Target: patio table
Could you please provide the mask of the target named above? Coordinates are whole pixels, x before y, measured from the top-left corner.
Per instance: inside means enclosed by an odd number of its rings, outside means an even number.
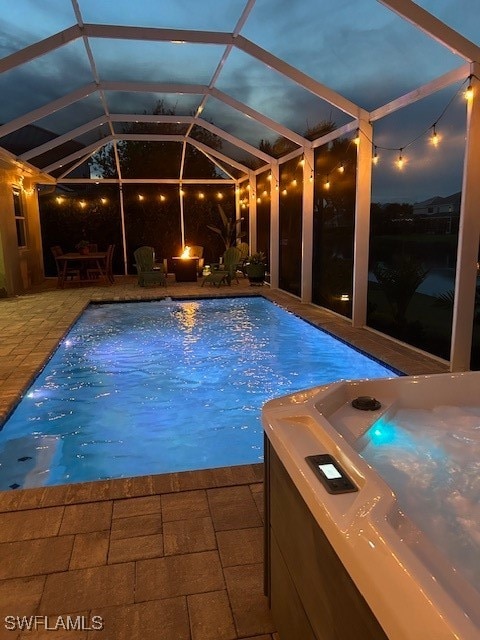
[[[60,262],[61,266],[59,270],[58,283],[58,288],[64,288],[68,264],[73,262],[80,263],[80,273],[86,273],[89,266],[97,269],[107,282],[111,284],[111,282],[106,273],[106,262],[107,254],[106,250],[101,252],[91,252],[87,253],[71,252],[60,255],[56,259]]]

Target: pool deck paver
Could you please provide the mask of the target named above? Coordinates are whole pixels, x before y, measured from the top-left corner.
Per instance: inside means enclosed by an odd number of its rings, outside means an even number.
[[[263,593],[263,464],[198,471],[0,492],[0,640],[48,639],[67,640],[239,640],[278,640]],[[407,374],[447,372],[446,363],[365,329],[353,329],[349,321],[316,306],[302,304],[296,297],[266,287],[251,289],[245,279],[230,287],[201,287],[194,283],[173,283],[170,277],[167,288],[138,288],[135,278],[116,278],[115,285],[57,289],[52,279],[25,295],[0,301],[0,421],[6,417],[74,321],[90,301],[116,301],[260,294]],[[37,631],[6,630],[4,616],[23,616],[47,616],[50,627],[66,616],[82,616],[87,626],[94,616],[101,616],[105,629],[50,630],[38,625]]]

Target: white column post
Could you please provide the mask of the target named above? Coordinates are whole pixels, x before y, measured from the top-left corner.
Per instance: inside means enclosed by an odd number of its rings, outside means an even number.
[[[475,96],[468,101],[467,112],[466,138],[458,246],[456,270],[455,292],[450,359],[450,371],[461,371],[470,369],[471,346],[472,342],[478,254],[480,234],[480,218],[478,210],[480,199],[480,84],[477,78],[480,74],[480,64],[473,63],[471,69],[472,76],[471,82]]]
[[[179,194],[180,214],[181,236],[181,247],[180,251],[183,252],[185,245],[185,235],[184,212],[184,203],[183,186],[181,182],[179,184]]]
[[[249,187],[250,185],[249,194],[249,239],[250,253],[255,253],[257,250],[257,206],[256,183],[256,177],[253,172],[249,172]]]
[[[128,276],[128,263],[127,248],[126,237],[125,220],[124,203],[123,190],[123,186],[121,181],[119,181],[119,196],[120,206],[121,226],[122,232],[123,250],[124,270],[124,274]]]
[[[279,286],[279,165],[276,163],[271,165],[270,198],[271,203],[270,216],[270,254],[269,258],[270,278],[270,287],[277,290]]]
[[[310,303],[312,299],[312,282],[313,260],[313,216],[314,194],[314,182],[313,178],[314,168],[314,152],[312,148],[304,148],[303,179],[302,220],[302,250],[301,281],[301,299],[302,303]]]
[[[372,171],[372,149],[373,129],[371,124],[365,120],[360,120],[358,133],[359,139],[357,152],[356,197],[354,239],[353,293],[352,310],[352,326],[357,327],[366,326],[367,312],[369,246],[371,193]]]

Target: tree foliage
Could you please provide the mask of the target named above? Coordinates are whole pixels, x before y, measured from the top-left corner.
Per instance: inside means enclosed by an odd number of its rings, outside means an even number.
[[[144,178],[148,179],[157,178],[179,178],[182,159],[182,144],[174,141],[160,142],[145,140],[120,140],[116,143],[122,178]],[[185,148],[184,168],[183,177],[200,178],[218,178],[218,169],[200,150],[188,143]],[[185,125],[177,123],[162,123],[134,122],[125,124],[122,133],[144,135],[150,134],[171,135],[185,135]],[[107,144],[93,158],[93,167],[105,178],[118,178],[117,171],[114,144]],[[192,136],[197,140],[214,149],[220,149],[223,143],[219,137],[200,127],[195,127]],[[161,99],[152,111],[152,115],[166,116],[175,116],[175,110],[166,106]]]

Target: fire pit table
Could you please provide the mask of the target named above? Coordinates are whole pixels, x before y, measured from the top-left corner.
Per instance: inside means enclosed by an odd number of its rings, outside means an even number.
[[[174,271],[176,282],[197,282],[198,263],[199,257],[179,257],[173,257]]]

